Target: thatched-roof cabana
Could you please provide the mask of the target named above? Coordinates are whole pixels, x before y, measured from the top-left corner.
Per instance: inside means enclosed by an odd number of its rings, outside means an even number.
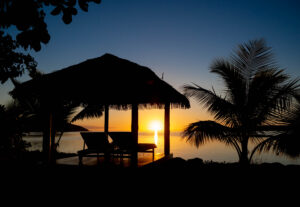
[[[13,96],[18,97],[22,96],[29,97],[37,97],[42,100],[49,107],[58,103],[69,101],[80,104],[88,104],[105,106],[105,131],[108,131],[108,108],[112,107],[120,109],[132,108],[132,130],[137,136],[138,128],[138,108],[144,107],[149,108],[165,108],[165,154],[169,154],[169,112],[170,108],[189,108],[190,106],[188,99],[177,91],[171,86],[160,78],[152,71],[148,68],[110,54],[106,54],[100,57],[88,60],[78,64],[47,74],[39,78],[25,82],[11,92]]]
[[[22,84],[19,91],[45,96],[52,100],[52,97],[68,100],[77,101],[81,103],[96,103],[107,104],[118,107],[130,107],[133,102],[151,108],[163,108],[165,103],[169,102],[173,108],[189,108],[189,102],[186,97],[179,93],[171,86],[167,83],[159,78],[155,73],[148,68],[129,61],[124,59],[119,58],[110,54],[106,54],[100,57],[88,60],[78,64],[44,75],[39,79],[28,81]],[[12,93],[17,93],[17,89]]]

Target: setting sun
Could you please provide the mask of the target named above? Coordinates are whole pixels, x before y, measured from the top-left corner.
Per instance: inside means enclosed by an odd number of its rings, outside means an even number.
[[[157,120],[153,120],[155,121],[150,122],[149,127],[149,129],[154,131],[158,131],[162,130],[162,123],[159,121]]]

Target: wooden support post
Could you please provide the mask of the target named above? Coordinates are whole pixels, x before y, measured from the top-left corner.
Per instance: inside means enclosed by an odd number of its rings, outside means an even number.
[[[51,154],[52,146],[52,135],[53,131],[52,124],[52,115],[50,112],[46,112],[43,117],[44,118],[43,123],[43,148],[44,164],[46,164],[47,165],[51,163],[52,159],[52,152]]]
[[[54,113],[50,113],[50,120],[49,118],[50,124],[49,122],[50,130],[50,150],[49,154],[50,160],[50,164],[53,165],[56,163],[56,149],[55,140],[56,130],[55,130],[56,128],[54,118]]]
[[[170,103],[166,103],[165,105],[165,109],[164,124],[164,152],[165,156],[171,155],[170,154]]]
[[[132,104],[132,118],[131,129],[133,136],[135,140],[136,146],[135,145],[136,151],[134,154],[133,152],[132,161],[133,166],[137,166],[138,158],[138,151],[137,153],[138,145],[138,104]]]
[[[49,125],[50,117],[48,113],[45,113],[43,117],[43,149],[42,147],[43,155],[43,160],[44,164],[48,164],[50,160],[49,158],[51,157],[49,155],[50,151],[50,127]]]
[[[109,105],[106,104],[105,107],[105,118],[104,127],[104,131],[106,135],[107,136],[108,136],[109,122]]]

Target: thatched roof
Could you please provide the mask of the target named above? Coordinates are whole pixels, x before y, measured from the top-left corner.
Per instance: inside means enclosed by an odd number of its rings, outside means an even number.
[[[73,101],[85,104],[108,104],[111,106],[126,108],[135,103],[147,107],[161,108],[166,103],[170,103],[172,107],[178,108],[189,108],[190,106],[188,99],[177,91],[167,83],[159,78],[155,73],[148,68],[110,54],[106,54],[98,58],[90,59],[78,64],[47,74],[38,79],[26,81],[10,93],[14,96],[22,94],[24,96],[37,96],[46,100],[62,100]]]

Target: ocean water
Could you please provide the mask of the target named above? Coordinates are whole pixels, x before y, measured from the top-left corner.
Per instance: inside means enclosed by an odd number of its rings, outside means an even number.
[[[236,152],[233,148],[229,147],[222,143],[216,141],[208,143],[198,148],[191,144],[186,142],[186,140],[181,137],[180,133],[171,133],[170,142],[170,150],[174,157],[180,157],[186,160],[196,158],[200,158],[205,161],[226,162],[238,162],[238,157]],[[66,132],[61,139],[59,144],[58,151],[68,153],[76,153],[78,151],[83,149],[83,141],[81,137],[80,132]],[[253,162],[258,163],[269,162],[267,163],[277,162],[281,163],[285,165],[290,164],[300,164],[300,158],[294,159],[288,158],[284,156],[277,156],[272,153],[265,153],[261,154],[256,154],[253,158]],[[42,138],[41,134],[32,134],[23,138],[24,140],[30,142],[32,146],[27,150],[42,150]],[[155,143],[155,138],[154,134],[148,133],[139,133],[139,143]],[[158,134],[157,141],[157,147],[154,152],[163,153],[164,149],[164,140],[162,134]],[[253,147],[250,144],[249,148]],[[56,139],[58,140],[58,136]]]

